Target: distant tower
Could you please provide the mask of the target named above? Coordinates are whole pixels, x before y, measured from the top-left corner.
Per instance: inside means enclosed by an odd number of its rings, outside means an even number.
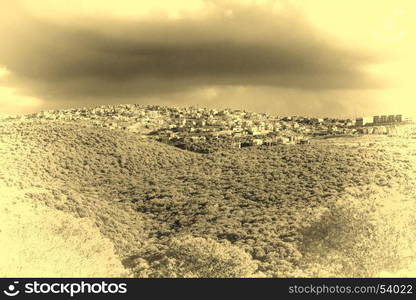
[[[354,119],[357,119],[357,111],[355,103],[354,106]]]

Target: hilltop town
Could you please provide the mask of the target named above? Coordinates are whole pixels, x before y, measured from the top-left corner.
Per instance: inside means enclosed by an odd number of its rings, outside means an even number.
[[[262,145],[271,146],[279,144],[306,144],[313,138],[366,134],[377,134],[409,136],[413,136],[414,130],[408,126],[402,126],[413,124],[412,120],[401,115],[388,115],[351,119],[318,118],[295,116],[282,116],[238,110],[224,109],[220,110],[194,107],[179,108],[154,105],[146,106],[135,104],[127,105],[110,105],[91,108],[86,108],[59,110],[52,110],[21,116],[12,116],[8,118],[23,119],[41,119],[86,122],[94,126],[129,131],[184,149],[204,153],[213,152],[222,148],[237,148]]]

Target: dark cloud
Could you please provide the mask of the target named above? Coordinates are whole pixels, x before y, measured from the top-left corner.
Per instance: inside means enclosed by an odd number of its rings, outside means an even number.
[[[236,4],[218,8],[216,13],[199,19],[187,18],[176,20],[150,20],[80,19],[63,22],[53,22],[17,14],[0,33],[8,42],[0,51],[0,64],[6,65],[12,73],[15,83],[34,95],[50,101],[87,100],[91,102],[102,102],[104,98],[118,99],[121,103],[124,99],[174,93],[210,86],[264,86],[268,87],[310,90],[361,89],[381,87],[381,82],[370,77],[363,69],[375,62],[373,54],[340,46],[334,41],[316,31],[304,21],[301,13],[289,8],[275,14],[264,7],[249,7]],[[233,14],[223,14],[225,8]]]

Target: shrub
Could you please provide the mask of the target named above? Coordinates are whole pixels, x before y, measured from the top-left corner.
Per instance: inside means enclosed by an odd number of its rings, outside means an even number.
[[[91,220],[76,218],[66,213],[49,208],[24,198],[21,192],[7,188],[2,188],[0,196],[0,217],[1,221],[0,242],[0,277],[117,277],[128,276],[128,274],[115,254],[113,245],[109,240],[103,237]]]
[[[251,256],[239,248],[227,242],[220,243],[210,238],[206,238],[186,236],[172,238],[168,244],[168,248],[159,259],[151,263],[152,271],[150,277],[174,277],[197,278],[218,278],[259,276],[261,274],[255,274],[257,267],[257,263],[253,260]]]
[[[395,272],[405,267],[416,257],[414,232],[415,224],[413,220],[414,209],[403,201],[402,195],[395,193],[387,193],[380,189],[370,188],[363,192],[350,190],[348,196],[335,202],[330,203],[328,207],[318,209],[314,220],[302,229],[303,239],[301,250],[304,255],[304,276],[330,277],[334,276],[347,277],[372,277],[377,276],[383,272]]]

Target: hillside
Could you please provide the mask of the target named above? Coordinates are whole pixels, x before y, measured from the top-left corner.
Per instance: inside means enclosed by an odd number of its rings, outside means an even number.
[[[124,268],[115,253],[113,243],[103,236],[91,220],[77,218],[68,213],[62,212],[33,201],[24,195],[28,191],[11,188],[0,187],[0,215],[2,222],[0,238],[1,247],[0,252],[0,277],[124,277],[129,275],[128,271]],[[38,193],[40,189],[31,189]]]
[[[121,130],[95,127],[87,121],[73,122],[35,119],[26,120],[5,120],[0,123],[0,150],[2,166],[0,173],[2,185],[25,191],[25,197],[74,216],[93,220],[103,236],[111,241],[120,260],[138,276],[167,277],[313,276],[317,274],[370,276],[387,268],[383,265],[378,265],[369,270],[358,265],[367,266],[362,256],[344,257],[345,263],[357,263],[354,275],[345,265],[342,269],[326,266],[327,273],[319,273],[313,265],[318,262],[312,250],[342,253],[338,248],[354,253],[353,238],[369,238],[369,242],[382,243],[382,239],[372,240],[390,229],[392,222],[384,222],[403,210],[383,211],[383,223],[366,223],[380,205],[378,201],[395,197],[400,201],[412,199],[414,184],[413,147],[403,150],[402,143],[385,149],[384,144],[332,143],[323,142],[300,145],[277,145],[273,147],[252,147],[241,149],[231,149],[208,154],[193,153],[147,139],[135,133]],[[322,248],[322,244],[333,234],[329,229],[338,226],[342,229],[334,234],[340,238],[340,243]],[[325,230],[319,230],[320,236],[314,235],[326,219],[346,222],[338,224],[328,223]],[[383,231],[380,235],[367,233],[360,229],[375,226]],[[369,248],[382,248],[392,244],[369,244]],[[391,254],[390,248],[384,253],[377,253],[380,260]],[[402,230],[393,226],[399,236],[407,237]],[[352,243],[350,250],[342,237]],[[215,265],[209,269],[205,266],[208,261]],[[414,207],[405,206],[408,212]]]

